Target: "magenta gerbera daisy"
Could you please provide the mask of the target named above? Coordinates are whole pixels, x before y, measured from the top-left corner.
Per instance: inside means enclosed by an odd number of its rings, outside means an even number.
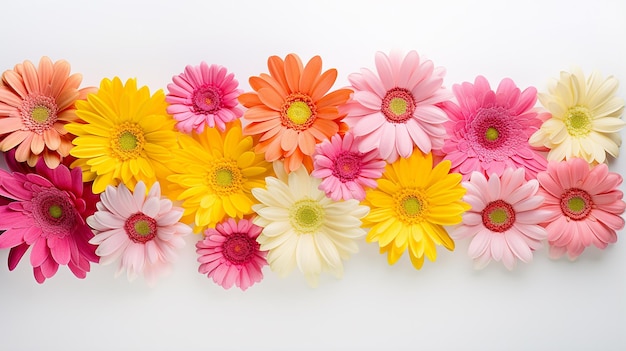
[[[70,169],[61,163],[54,170],[47,167],[42,157],[36,165],[33,173],[6,172],[0,169],[0,195],[11,202],[0,207],[0,231],[5,231],[0,236],[0,248],[11,248],[8,261],[9,270],[13,270],[31,246],[30,259],[36,281],[42,283],[56,274],[60,265],[67,265],[75,276],[82,279],[90,269],[90,263],[100,261],[89,241],[94,235],[84,219],[95,211],[97,196],[90,192],[89,187],[83,186],[81,169]]]
[[[261,227],[254,225],[249,219],[243,219],[236,221],[230,218],[203,232],[206,238],[196,243],[200,273],[205,274],[216,283],[226,289],[230,288],[234,285],[244,290],[263,279],[262,267],[268,264],[266,260],[267,251],[261,251],[256,239],[262,231]]]
[[[338,134],[316,146],[316,152],[314,156],[314,171],[310,174],[314,177],[322,179],[319,189],[324,191],[326,195],[336,201],[352,199],[362,200],[366,197],[364,187],[373,188],[377,186],[376,179],[380,178],[386,166],[386,162],[378,157],[378,152],[374,150],[364,153],[360,152],[352,134],[347,132],[343,137]]]
[[[458,103],[447,101],[441,105],[451,119],[446,125],[448,136],[442,150],[446,158],[452,162],[452,170],[463,174],[466,181],[473,170],[487,175],[494,173],[500,176],[507,167],[526,169],[526,179],[534,179],[539,171],[545,170],[547,162],[544,156],[528,144],[529,137],[541,126],[542,120],[550,115],[540,114],[533,109],[537,99],[537,91],[533,86],[522,91],[508,78],[502,80],[494,93],[485,77],[477,76],[473,85],[468,82],[453,86],[453,91]]]
[[[170,104],[166,110],[178,121],[176,127],[181,131],[189,133],[193,130],[201,134],[207,125],[212,128],[216,127],[224,132],[226,122],[227,123],[242,116],[243,110],[237,99],[242,92],[238,87],[238,82],[234,77],[234,73],[229,73],[225,67],[213,64],[209,66],[205,61],[198,66],[187,65],[182,74],[173,77],[173,83],[168,84],[168,93],[165,100]]]
[[[487,179],[482,173],[473,172],[469,181],[462,184],[468,190],[463,199],[473,207],[463,215],[463,223],[450,234],[454,239],[472,238],[468,252],[469,256],[474,259],[476,268],[483,268],[492,260],[501,262],[509,269],[514,269],[517,259],[526,263],[531,262],[533,255],[533,251],[541,247],[541,241],[546,239],[547,235],[545,230],[540,224],[549,216],[549,212],[541,209],[543,197],[538,194],[539,185],[536,179],[525,181],[524,169],[520,168],[516,169],[507,168],[500,177],[494,173]]]
[[[444,122],[448,120],[447,115],[436,105],[448,99],[450,93],[442,87],[445,69],[434,66],[431,60],[421,60],[417,52],[411,51],[403,58],[397,53],[392,53],[389,57],[382,52],[378,52],[375,57],[376,66],[378,75],[366,68],[361,69],[361,73],[352,73],[348,78],[354,91],[352,98],[348,103],[340,108],[340,112],[348,114],[344,120],[359,141],[359,151],[364,152],[378,150],[382,158],[391,163],[399,157],[407,158],[412,153],[415,144],[425,155],[433,149],[440,149],[443,145],[445,134]]]
[[[607,164],[600,164],[591,168],[585,160],[580,158],[573,158],[562,162],[551,161],[548,165],[547,170],[538,174],[538,180],[541,186],[541,193],[546,199],[543,207],[550,212],[550,216],[542,223],[546,227],[551,256],[556,259],[566,253],[572,259],[578,257],[586,247],[593,245],[602,249],[617,241],[616,231],[624,228],[625,223],[621,215],[625,212],[626,204],[623,200],[623,192],[616,188],[622,183],[622,176],[617,173],[609,172]]]
[[[112,263],[119,258],[119,263],[116,277],[126,270],[129,281],[133,280],[142,273],[149,283],[154,283],[158,275],[167,270],[176,257],[176,251],[185,245],[183,236],[191,233],[191,227],[179,222],[183,212],[182,208],[174,207],[169,199],[162,197],[159,183],[155,182],[147,193],[145,184],[140,180],[132,193],[122,182],[118,187],[108,186],[101,196],[100,200],[97,204],[97,211],[91,216],[87,218],[87,223],[93,228],[95,235],[89,242],[97,245],[96,254],[101,257],[100,263],[104,265]]]

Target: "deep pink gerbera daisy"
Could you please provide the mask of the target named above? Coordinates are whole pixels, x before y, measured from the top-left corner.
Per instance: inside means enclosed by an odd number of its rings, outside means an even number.
[[[0,237],[0,248],[11,248],[8,261],[9,269],[13,271],[30,246],[31,247],[30,260],[36,281],[41,283],[55,275],[60,265],[67,265],[77,278],[85,278],[90,269],[90,262],[98,262],[99,258],[95,253],[95,246],[89,244],[89,240],[94,236],[84,219],[94,212],[98,196],[90,192],[90,187],[85,187],[82,181],[82,173],[80,169],[69,170],[63,163],[54,169],[49,169],[41,158],[36,165],[33,173],[6,172],[0,169],[0,195],[11,202],[0,207],[0,229],[5,231]]]
[[[181,131],[189,133],[193,130],[201,134],[207,124],[211,128],[216,127],[223,131],[226,123],[242,116],[243,110],[237,99],[243,90],[237,89],[238,83],[233,73],[228,73],[226,68],[215,64],[209,66],[205,61],[198,66],[186,66],[185,71],[179,75],[173,77],[173,83],[168,84],[168,93],[165,100],[170,104],[166,110],[178,121],[176,127]]]
[[[361,73],[353,73],[348,77],[354,91],[351,101],[340,108],[340,112],[348,114],[344,120],[359,141],[359,151],[364,152],[378,150],[382,158],[391,163],[400,156],[406,158],[412,153],[415,144],[425,155],[433,149],[441,149],[445,135],[444,122],[448,120],[447,115],[436,105],[449,98],[449,92],[442,87],[445,70],[440,67],[435,68],[431,60],[421,60],[416,51],[411,51],[403,58],[397,53],[393,52],[389,57],[381,52],[376,53],[375,60],[378,75],[366,68],[361,69]]]
[[[607,164],[600,164],[591,168],[585,160],[580,158],[573,158],[567,161],[556,162],[552,160],[548,165],[547,170],[538,174],[537,178],[541,186],[541,193],[546,198],[544,206],[551,214],[542,224],[546,227],[551,256],[556,259],[566,253],[572,259],[578,257],[586,247],[593,245],[602,249],[617,241],[616,231],[624,228],[625,222],[621,215],[625,212],[626,204],[623,200],[623,193],[616,188],[622,183],[622,176],[617,173],[609,172]]]
[[[322,179],[319,189],[325,192],[327,196],[336,201],[352,199],[362,200],[366,197],[364,187],[373,188],[377,186],[376,180],[381,177],[386,165],[385,161],[379,158],[377,150],[373,150],[365,153],[360,152],[352,134],[347,132],[343,137],[338,134],[316,146],[316,152],[314,156],[314,169],[311,176]]]
[[[253,224],[251,220],[243,219],[236,221],[230,218],[217,224],[215,228],[209,228],[204,232],[205,238],[196,244],[199,265],[199,272],[206,275],[219,285],[227,289],[235,285],[244,290],[263,279],[262,267],[268,264],[266,260],[267,251],[260,251],[260,246],[256,240],[263,228]]]
[[[466,181],[473,170],[480,172],[487,176],[493,173],[501,175],[506,168],[526,168],[526,179],[534,179],[539,171],[545,171],[547,160],[527,143],[531,135],[541,126],[542,120],[550,115],[540,114],[532,109],[537,99],[537,92],[533,86],[522,91],[508,78],[501,81],[494,93],[485,77],[478,76],[473,84],[466,82],[460,85],[454,85],[453,90],[458,103],[447,101],[441,105],[451,119],[446,125],[448,136],[443,147],[442,151],[452,163],[452,171],[462,173]]]
[[[173,207],[172,201],[166,198],[161,198],[160,184],[156,181],[146,193],[146,184],[140,181],[136,185],[133,193],[122,183],[118,187],[108,186],[100,196],[101,201],[97,203],[97,211],[91,216],[87,218],[87,223],[94,229],[95,235],[89,242],[97,245],[96,254],[101,257],[100,263],[104,265],[111,263],[120,258],[116,277],[126,271],[129,281],[135,280],[138,275],[143,274],[149,284],[155,283],[157,276],[168,270],[171,263],[175,260],[177,249],[183,247],[185,243],[183,236],[191,233],[191,227],[179,222],[183,212],[183,208]]]
[[[545,230],[540,224],[549,216],[549,212],[540,208],[544,198],[538,194],[539,185],[536,179],[525,181],[524,169],[520,168],[516,169],[507,168],[499,178],[495,173],[487,179],[482,173],[473,172],[469,181],[462,184],[468,190],[463,199],[473,207],[463,215],[463,221],[461,225],[451,232],[451,236],[456,239],[471,237],[468,253],[475,261],[476,268],[484,268],[491,260],[500,261],[509,269],[514,269],[517,259],[527,263],[531,261],[533,256],[532,252],[542,246],[541,241],[546,239],[547,235]]]

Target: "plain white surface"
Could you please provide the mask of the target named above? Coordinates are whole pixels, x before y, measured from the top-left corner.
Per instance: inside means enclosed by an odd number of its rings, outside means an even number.
[[[413,269],[406,255],[394,266],[389,266],[375,244],[360,243],[361,251],[345,264],[344,280],[323,276],[318,289],[309,289],[299,271],[282,280],[266,268],[264,281],[243,292],[233,289],[226,291],[198,273],[193,243],[199,238],[191,236],[172,272],[151,289],[141,280],[129,284],[123,277],[113,279],[114,266],[94,266],[86,280],[76,280],[65,266],[43,285],[36,284],[26,257],[12,273],[6,268],[7,250],[0,251],[0,350],[495,350],[623,350],[626,346],[626,245],[621,230],[619,242],[603,252],[589,248],[577,262],[548,260],[547,249],[536,253],[534,262],[509,272],[500,264],[490,264],[484,271],[474,271],[466,252],[468,242],[460,241],[455,252],[440,250],[437,263],[426,263],[420,272]],[[347,84],[347,75],[364,67],[374,68],[374,52],[413,49],[447,69],[446,86],[472,80],[481,73],[495,86],[503,77],[511,77],[519,87],[535,86],[544,92],[547,80],[576,63],[587,72],[597,69],[622,81],[619,96],[626,96],[626,4],[622,1],[345,1],[122,1],[90,2],[76,1],[10,1],[0,7],[0,70],[9,69],[26,59],[37,62],[42,55],[70,61],[74,72],[84,73],[84,85],[97,85],[105,77],[137,78],[139,84],[162,90],[187,64],[218,63],[234,72],[243,90],[249,91],[247,77],[267,71],[266,57],[296,52],[305,60],[318,53],[326,68],[336,67],[340,74],[335,88]],[[625,155],[611,163],[611,170],[626,174]]]

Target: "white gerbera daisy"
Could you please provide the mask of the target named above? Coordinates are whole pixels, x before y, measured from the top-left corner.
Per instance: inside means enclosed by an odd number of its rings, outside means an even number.
[[[361,226],[361,220],[369,211],[368,206],[361,206],[357,200],[335,201],[327,197],[323,191],[319,190],[320,179],[311,177],[303,166],[287,175],[284,171],[283,166],[280,162],[275,162],[274,166],[277,177],[266,177],[267,188],[252,188],[252,193],[262,204],[254,205],[253,210],[258,214],[253,223],[264,228],[257,240],[261,246],[261,250],[268,251],[267,260],[271,269],[283,277],[290,273],[296,266],[305,276],[309,285],[316,287],[321,271],[327,271],[339,278],[343,275],[343,260],[347,260],[351,254],[358,252],[358,244],[353,240],[365,236],[365,231]]]

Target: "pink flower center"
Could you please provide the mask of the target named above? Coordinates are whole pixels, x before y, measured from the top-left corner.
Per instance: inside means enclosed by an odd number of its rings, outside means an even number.
[[[29,95],[23,100],[19,110],[23,123],[31,132],[41,134],[52,127],[57,120],[58,107],[54,98],[47,96],[36,94]]]
[[[525,135],[523,126],[513,118],[507,109],[500,107],[479,108],[474,118],[470,120],[468,127],[468,139],[478,157],[483,161],[498,160],[500,161],[508,158],[515,153],[518,146],[523,143]]]
[[[216,112],[222,108],[222,97],[223,95],[220,89],[211,85],[204,85],[194,91],[192,98],[193,104],[193,108],[195,113],[206,114],[212,114]]]
[[[402,88],[393,88],[387,92],[382,102],[381,110],[388,122],[395,123],[404,123],[412,117],[416,106],[415,100],[412,94],[409,90]]]
[[[577,188],[569,188],[561,197],[560,206],[563,214],[570,219],[578,221],[586,219],[589,215],[593,206],[593,202],[591,197],[588,192]]]
[[[350,152],[345,151],[341,153],[335,160],[333,166],[332,172],[334,176],[344,183],[353,180],[359,176],[361,169],[361,157],[358,153]]]
[[[280,114],[282,125],[291,129],[300,131],[308,129],[314,122],[317,116],[317,108],[310,96],[299,93],[293,93],[287,97],[281,108]]]
[[[254,253],[258,251],[260,246],[255,239],[250,238],[247,234],[241,233],[233,233],[232,235],[228,236],[222,247],[224,257],[233,264],[245,264],[253,258]]]
[[[124,225],[124,229],[131,240],[136,243],[145,243],[153,239],[157,234],[157,225],[156,220],[148,216],[141,212],[138,212],[131,215],[126,221]]]
[[[35,194],[31,200],[32,206],[32,212],[35,222],[41,229],[45,237],[52,235],[62,237],[70,234],[75,226],[76,216],[73,204],[66,193],[56,188],[43,188]]]
[[[482,220],[485,227],[494,232],[503,232],[511,228],[515,222],[515,211],[511,205],[502,200],[497,200],[488,204],[482,211]]]

